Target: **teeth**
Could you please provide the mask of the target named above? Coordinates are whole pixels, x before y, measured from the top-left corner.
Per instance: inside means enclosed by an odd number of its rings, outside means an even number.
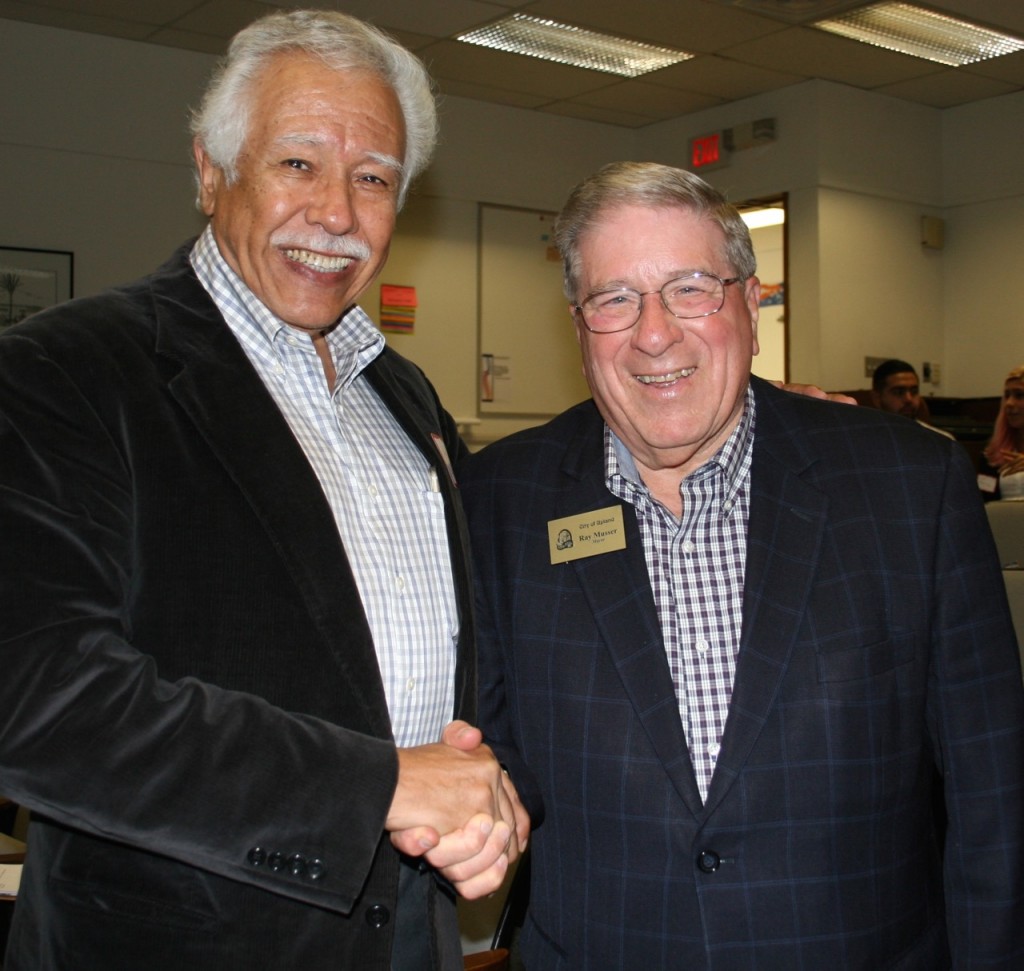
[[[344,269],[352,262],[352,258],[343,256],[329,256],[301,249],[289,249],[284,251],[288,258],[311,268],[317,271],[326,273],[337,272]]]
[[[646,384],[655,384],[670,383],[684,377],[688,377],[696,371],[696,367],[692,367],[675,371],[662,375],[636,375],[636,379],[640,382]]]

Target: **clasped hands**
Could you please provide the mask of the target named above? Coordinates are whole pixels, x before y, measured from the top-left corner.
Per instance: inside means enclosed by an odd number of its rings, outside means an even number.
[[[454,721],[443,730],[441,743],[398,749],[398,783],[385,825],[394,846],[408,856],[423,857],[450,881],[461,895],[471,900],[492,893],[501,886],[509,866],[526,847],[531,823],[512,783],[482,739],[480,730],[463,721]]]

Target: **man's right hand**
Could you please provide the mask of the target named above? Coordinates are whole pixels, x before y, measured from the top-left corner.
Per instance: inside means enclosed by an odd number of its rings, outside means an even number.
[[[490,893],[500,886],[509,865],[525,847],[529,832],[529,818],[511,782],[482,740],[481,732],[465,722],[454,722],[445,728],[441,743],[399,750],[399,781],[385,826],[395,847],[409,855],[422,856],[453,882],[458,892],[470,899]]]

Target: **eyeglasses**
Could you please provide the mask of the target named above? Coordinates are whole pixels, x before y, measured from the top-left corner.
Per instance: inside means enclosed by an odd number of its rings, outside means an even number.
[[[663,305],[673,316],[683,319],[701,318],[718,313],[724,304],[726,287],[742,281],[740,277],[723,279],[711,273],[695,272],[670,280],[658,290],[641,292],[625,287],[599,291],[591,294],[573,309],[580,314],[587,329],[595,333],[612,333],[630,329],[641,317],[644,296],[658,293]]]

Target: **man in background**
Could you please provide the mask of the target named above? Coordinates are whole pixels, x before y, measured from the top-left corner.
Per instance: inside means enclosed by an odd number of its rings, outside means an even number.
[[[913,366],[906,362],[898,359],[890,359],[877,366],[872,377],[872,398],[876,407],[887,412],[900,415],[917,421],[924,427],[949,438],[954,438],[951,434],[924,421],[922,416],[927,415],[927,409],[921,398],[919,378]]]
[[[593,400],[468,458],[461,486],[477,557],[482,727],[540,827],[532,836],[530,906],[521,944],[529,971],[651,969],[1016,969],[1024,965],[1024,686],[998,562],[965,452],[949,441],[875,412],[784,394],[749,373],[757,342],[759,287],[749,233],[719,192],[688,172],[655,164],[619,163],[606,167],[574,189],[555,226],[566,290]]]
[[[428,77],[416,58],[373,29],[340,13],[298,11],[268,16],[237,35],[194,120],[200,208],[211,218],[206,231],[144,280],[45,312],[0,336],[0,577],[0,790],[33,811],[27,860],[4,967],[9,971],[74,968],[133,971],[254,969],[421,971],[463,967],[451,890],[420,857],[438,864],[467,897],[495,890],[529,828],[507,777],[466,719],[474,718],[476,680],[465,530],[451,469],[464,448],[424,375],[392,351],[355,302],[383,267],[401,200],[435,146],[436,114]]]

